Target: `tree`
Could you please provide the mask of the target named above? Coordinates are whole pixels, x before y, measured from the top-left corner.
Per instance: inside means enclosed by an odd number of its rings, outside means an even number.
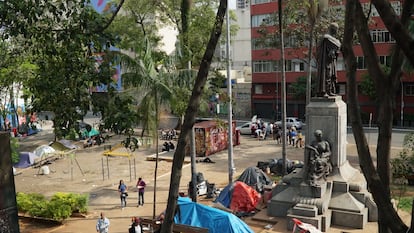
[[[297,99],[302,99],[306,97],[307,83],[307,77],[303,76],[301,76],[297,78],[296,82],[290,84],[290,88],[292,89],[294,93],[294,97]]]
[[[379,64],[377,55],[369,34],[369,30],[367,24],[367,18],[359,1],[352,0],[346,2],[346,9],[345,26],[343,42],[343,53],[347,68],[348,88],[348,102],[349,114],[356,143],[358,152],[360,166],[366,179],[370,190],[377,205],[379,213],[379,217],[378,222],[379,232],[406,232],[408,228],[402,221],[398,215],[391,202],[390,187],[390,153],[392,130],[394,99],[400,83],[402,58],[400,49],[402,49],[409,60],[413,65],[414,57],[410,51],[405,51],[404,46],[407,46],[413,39],[408,35],[406,26],[414,3],[411,1],[404,2],[401,18],[401,22],[397,18],[390,4],[380,0],[373,1],[382,19],[393,36],[399,37],[392,58],[390,73],[386,75],[381,68]],[[369,74],[373,79],[378,97],[378,110],[379,114],[378,125],[379,131],[377,145],[377,167],[374,165],[366,138],[362,126],[361,113],[358,106],[356,74],[356,60],[352,48],[352,44],[355,29],[356,31],[365,56]],[[401,41],[402,37],[408,41]],[[393,35],[398,32],[401,35]],[[389,27],[392,23],[392,28]]]
[[[113,73],[112,65],[113,61],[107,61],[105,55],[101,55],[102,61],[98,69],[96,59],[92,56],[95,51],[100,52],[108,48],[114,41],[113,36],[105,31],[122,5],[122,0],[112,15],[100,15],[88,4],[83,1],[79,0],[66,3],[51,1],[9,1],[2,3],[0,10],[2,14],[0,22],[4,29],[4,35],[13,38],[21,35],[22,46],[32,54],[30,62],[38,67],[36,75],[28,78],[26,84],[32,100],[33,111],[40,111],[47,110],[55,113],[54,123],[55,135],[62,136],[62,127],[68,130],[73,127],[76,120],[82,118],[89,106],[90,98],[89,88],[102,84],[109,85],[112,81],[110,77]]]
[[[206,83],[210,65],[214,54],[215,48],[219,40],[222,30],[223,22],[227,7],[227,0],[220,0],[220,4],[217,11],[216,20],[210,34],[210,39],[208,43],[202,60],[200,66],[189,103],[186,112],[184,122],[177,146],[174,156],[171,176],[170,181],[170,190],[168,200],[165,220],[161,228],[161,233],[167,233],[172,232],[173,220],[174,214],[177,207],[177,201],[185,153],[186,140],[191,131],[195,121],[195,116],[199,105],[203,87]]]

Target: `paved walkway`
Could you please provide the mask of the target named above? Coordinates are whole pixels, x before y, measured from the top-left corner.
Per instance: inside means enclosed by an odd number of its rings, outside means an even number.
[[[70,233],[84,233],[95,232],[95,224],[100,212],[103,211],[111,221],[110,233],[122,233],[127,232],[132,216],[138,216],[151,219],[153,215],[157,215],[165,209],[168,196],[170,178],[171,162],[160,161],[159,164],[159,172],[156,180],[157,184],[157,189],[154,195],[154,181],[153,176],[149,175],[144,176],[148,185],[145,196],[145,205],[137,208],[137,194],[133,188],[135,180],[129,181],[128,171],[123,170],[119,170],[125,178],[126,182],[130,189],[127,206],[124,210],[120,209],[120,201],[116,191],[117,179],[115,178],[101,182],[96,181],[90,185],[91,187],[84,189],[89,190],[90,197],[89,214],[84,218],[72,218],[66,221],[64,225],[56,228],[51,229],[47,232]],[[234,176],[234,180],[243,172],[245,168],[252,166],[256,166],[258,161],[265,161],[276,158],[281,158],[281,145],[276,145],[274,141],[270,140],[259,140],[246,136],[241,136],[241,145],[234,147],[234,162],[236,169]],[[197,163],[196,168],[197,172],[202,172],[206,180],[210,183],[215,183],[218,188],[222,188],[226,186],[228,182],[228,153],[227,150],[208,156],[215,163]],[[253,220],[250,218],[245,219],[255,232],[269,233],[278,232],[290,232],[286,230],[286,222],[284,218],[270,218],[265,215],[266,209],[257,214],[256,218],[261,218],[262,221]],[[338,233],[341,232],[377,232],[376,223],[370,223],[362,230],[347,229],[331,227],[328,232]],[[99,157],[103,150],[102,146],[97,148],[89,148],[77,156],[81,162],[81,166],[86,166],[88,162],[83,162],[83,158],[95,156]],[[191,169],[190,164],[184,164],[180,187],[180,191],[187,192],[187,185],[191,178]],[[144,161],[138,160],[138,174],[153,174],[155,162]],[[303,160],[304,152],[302,148],[295,148],[287,145],[287,158],[291,160]],[[353,165],[358,161],[356,156],[355,149],[348,145],[348,158]],[[142,158],[148,156],[148,151],[140,149],[135,158]],[[40,139],[36,141],[29,139],[30,143],[34,143],[41,144],[47,142],[48,138]],[[161,156],[172,157],[174,152],[162,153]],[[200,201],[206,204],[211,204],[211,200],[200,198]],[[127,166],[124,161],[119,162],[114,164],[122,164]],[[90,179],[86,177],[84,183],[88,183]],[[16,179],[17,187],[19,187],[19,179]],[[98,177],[103,177],[99,174],[92,174]],[[268,225],[271,229],[264,229]],[[154,198],[157,204],[154,207]],[[269,225],[267,221],[274,222]],[[117,177],[117,173],[112,175]],[[86,176],[93,175],[88,173]]]

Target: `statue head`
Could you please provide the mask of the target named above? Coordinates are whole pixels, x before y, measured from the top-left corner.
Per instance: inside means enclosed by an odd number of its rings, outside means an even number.
[[[322,131],[318,129],[319,130],[315,130],[314,135],[316,138],[321,138],[322,136]]]
[[[333,36],[335,36],[337,34],[339,27],[340,26],[336,23],[330,23],[329,27],[328,28],[328,33]]]

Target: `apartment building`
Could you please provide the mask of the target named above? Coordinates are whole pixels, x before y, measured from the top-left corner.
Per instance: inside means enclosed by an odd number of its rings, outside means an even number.
[[[251,18],[252,64],[252,92],[251,96],[252,106],[252,115],[256,114],[263,118],[280,119],[281,115],[281,83],[282,77],[280,63],[281,57],[280,48],[272,48],[260,46],[255,42],[262,36],[258,31],[263,25],[263,21],[269,30],[274,30],[274,24],[268,22],[269,16],[277,12],[278,6],[276,0],[251,0],[250,7]],[[297,81],[298,77],[307,77],[308,64],[306,62],[307,48],[294,48],[295,43],[289,38],[285,38],[285,70],[287,99],[286,102],[286,111],[288,116],[295,116],[301,118],[305,118],[306,98],[295,98],[294,91],[291,85]],[[394,126],[414,126],[414,75],[404,74],[402,79],[400,91],[395,99],[396,107],[394,114]],[[390,53],[395,42],[381,20],[374,7],[373,8],[372,16],[373,23],[370,24],[370,33],[379,57],[380,62],[385,65],[390,64]],[[376,112],[377,102],[373,99],[359,91],[358,96],[363,116],[364,123],[374,123],[378,117]],[[338,72],[337,87],[337,94],[341,96],[346,103],[346,78],[344,62],[341,53],[337,65]],[[354,50],[357,60],[358,65],[357,70],[357,81],[361,82],[363,76],[367,73],[367,69],[364,59],[362,49],[359,45],[355,45]],[[392,4],[397,14],[401,14],[401,2],[393,0]],[[368,8],[369,0],[362,0],[363,4]],[[314,68],[312,72],[317,72]]]

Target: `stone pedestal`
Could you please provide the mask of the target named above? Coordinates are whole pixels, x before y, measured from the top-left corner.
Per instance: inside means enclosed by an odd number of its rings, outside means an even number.
[[[324,232],[328,230],[331,224],[341,226],[362,229],[367,221],[377,221],[377,209],[367,188],[366,182],[360,171],[350,166],[346,156],[346,146],[347,118],[346,105],[338,95],[332,97],[321,97],[313,98],[306,109],[307,115],[307,125],[306,136],[307,144],[313,140],[313,132],[316,130],[322,130],[323,134],[323,140],[330,142],[332,154],[331,156],[332,168],[332,172],[328,175],[327,179],[317,186],[310,185],[306,174],[308,163],[305,152],[305,167],[285,176],[272,192],[273,196],[268,206],[268,215],[282,217],[286,216],[290,223],[292,218],[297,218],[304,222],[312,224]],[[288,224],[288,230],[291,230],[292,224]]]

